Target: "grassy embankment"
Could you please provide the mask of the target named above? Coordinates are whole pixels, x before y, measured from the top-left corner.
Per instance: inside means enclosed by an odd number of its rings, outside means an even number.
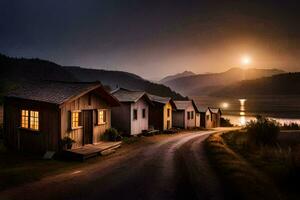
[[[276,145],[270,146],[261,146],[251,145],[248,141],[249,138],[246,132],[235,131],[223,134],[216,134],[209,137],[206,142],[206,146],[211,163],[215,166],[217,172],[223,180],[228,196],[243,199],[299,199],[299,192],[296,188],[299,181],[299,165],[297,165],[295,160],[299,155],[297,157],[297,147],[294,136],[289,140],[286,135],[280,134]],[[297,134],[298,139],[300,140],[300,136]]]

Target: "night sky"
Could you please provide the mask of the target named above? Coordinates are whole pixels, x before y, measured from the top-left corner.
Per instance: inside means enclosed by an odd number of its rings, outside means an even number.
[[[108,0],[0,0],[0,52],[13,57],[36,57],[53,61],[59,64],[127,71],[132,72],[147,78],[156,78],[186,70],[191,70],[197,73],[214,72],[220,72],[230,68],[240,66],[240,59],[242,55],[250,55],[253,61],[250,67],[267,68],[279,68],[291,71],[300,71],[300,2],[294,1],[237,1],[188,1],[184,0],[160,1],[151,0],[147,1]]]

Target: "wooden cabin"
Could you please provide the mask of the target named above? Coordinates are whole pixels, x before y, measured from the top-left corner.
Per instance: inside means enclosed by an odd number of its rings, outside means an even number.
[[[208,109],[208,107],[204,107],[196,103],[195,104],[197,107],[198,112],[196,114],[196,127],[198,127],[205,128],[206,126],[206,112]]]
[[[164,131],[172,128],[172,110],[176,110],[176,106],[174,102],[171,98],[167,97],[163,97],[147,94],[154,105],[155,106],[150,107],[149,112],[149,126],[155,128],[153,129]]]
[[[4,100],[4,135],[6,143],[12,148],[22,151],[35,152],[43,153],[47,151],[59,151],[61,148],[61,139],[65,137],[69,137],[76,141],[72,148],[77,148],[87,144],[92,144],[100,141],[100,135],[107,129],[111,127],[111,107],[115,106],[119,106],[118,100],[104,90],[103,86],[98,82],[60,82],[44,81],[37,83],[28,83],[24,84],[19,88],[7,94]]]
[[[118,88],[110,93],[119,101],[121,105],[120,107],[116,107],[112,109],[112,126],[118,129],[118,131],[125,135],[138,135],[144,131],[149,129],[149,106],[153,105],[151,101],[146,93],[141,91],[134,91],[122,88]]]
[[[222,115],[220,108],[211,108],[209,106],[206,112],[205,125],[206,128],[211,128],[220,127],[221,113]]]
[[[196,113],[198,113],[199,112],[193,100],[186,100],[184,101],[174,101],[176,108],[177,108],[176,111],[173,111],[173,115],[172,119],[173,125],[174,127],[185,128],[185,129],[190,128],[195,128],[196,126]]]

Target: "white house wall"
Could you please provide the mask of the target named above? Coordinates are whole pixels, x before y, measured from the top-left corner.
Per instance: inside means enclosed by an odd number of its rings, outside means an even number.
[[[148,119],[149,113],[149,108],[147,102],[146,102],[142,99],[141,99],[136,102],[137,103],[132,103],[131,106],[131,135],[134,135],[142,133],[143,130],[148,130],[148,123],[149,117]],[[137,120],[134,120],[133,117],[133,110],[136,109],[137,109]],[[146,116],[144,119],[142,116],[142,111],[145,107],[146,111]]]
[[[190,106],[186,108],[185,113],[185,128],[194,128],[196,125],[195,114],[196,114],[193,105],[192,107],[192,103]],[[194,112],[193,117],[193,119],[189,119],[188,121],[188,115],[187,113],[189,112]]]

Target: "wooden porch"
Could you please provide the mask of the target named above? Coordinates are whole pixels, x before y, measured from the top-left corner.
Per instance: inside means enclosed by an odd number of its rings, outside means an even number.
[[[102,142],[95,144],[91,144],[85,145],[79,148],[74,149],[66,150],[64,152],[65,157],[69,159],[84,161],[86,159],[102,155],[106,155],[112,153],[118,148],[121,146],[121,141],[117,142]]]

